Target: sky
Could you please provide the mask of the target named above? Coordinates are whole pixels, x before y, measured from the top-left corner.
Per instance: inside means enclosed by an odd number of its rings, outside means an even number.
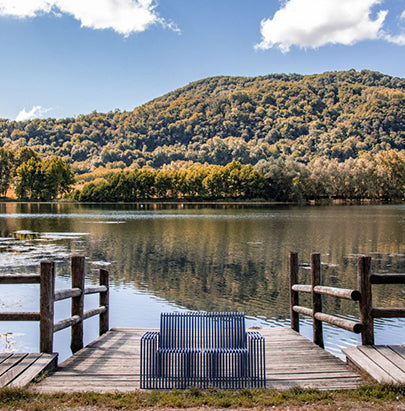
[[[130,110],[152,99],[199,79],[220,75],[254,76],[275,73],[291,73],[308,74],[339,70],[373,70],[399,77],[405,78],[405,0],[53,0],[0,0],[0,118],[23,120],[46,117],[63,118],[97,111]]]

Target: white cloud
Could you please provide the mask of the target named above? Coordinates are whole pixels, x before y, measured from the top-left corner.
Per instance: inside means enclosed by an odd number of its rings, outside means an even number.
[[[328,44],[335,44],[352,45],[359,41],[381,39],[398,44],[403,44],[404,35],[393,36],[388,34],[382,29],[388,10],[380,10],[374,19],[371,15],[373,6],[380,4],[382,0],[287,0],[279,10],[274,14],[273,18],[265,19],[261,22],[262,41],[254,47],[258,49],[268,49],[276,46],[284,53],[288,52],[293,45],[303,48],[316,48]]]
[[[42,117],[47,113],[53,109],[49,108],[45,108],[41,106],[37,105],[39,106],[34,106],[30,111],[26,111],[25,107],[19,112],[16,118],[16,121],[24,121]]]
[[[400,18],[401,19],[405,19],[405,10],[404,10],[401,15]]]
[[[395,35],[391,35],[387,33],[383,33],[381,37],[383,39],[389,42],[399,45],[405,45],[405,34]]]
[[[86,27],[94,29],[111,29],[125,36],[135,32],[142,32],[152,25],[158,23],[177,31],[177,29],[173,23],[167,23],[164,19],[159,17],[155,10],[156,6],[154,0],[0,0],[0,15],[12,16],[20,18],[33,17],[43,14],[49,13],[62,14],[68,14],[72,16],[81,23],[82,27]]]
[[[0,15],[11,16],[20,18],[33,17],[41,13],[47,13],[51,12],[52,2],[45,0],[0,0]]]

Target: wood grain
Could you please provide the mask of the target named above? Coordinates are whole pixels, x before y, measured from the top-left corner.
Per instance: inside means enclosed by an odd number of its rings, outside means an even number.
[[[61,391],[66,392],[88,391],[107,392],[128,392],[139,388],[140,350],[140,338],[147,331],[152,330],[142,329],[113,328],[86,347],[80,350],[61,364],[51,375],[32,387],[35,391],[48,393]],[[266,365],[267,387],[285,390],[295,386],[313,388],[322,390],[335,389],[356,388],[362,384],[361,376],[342,361],[313,343],[290,328],[264,328],[260,330],[266,340]]]

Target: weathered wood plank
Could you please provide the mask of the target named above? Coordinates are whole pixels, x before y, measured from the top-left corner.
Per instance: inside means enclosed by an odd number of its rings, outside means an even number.
[[[12,381],[9,385],[11,387],[23,387],[30,383],[35,378],[43,372],[52,370],[56,367],[58,354],[43,354],[38,355],[34,363],[21,374]]]
[[[81,290],[80,295],[72,298],[71,307],[71,317],[79,316],[80,321],[71,327],[71,349],[73,353],[78,351],[83,348],[83,323],[84,301],[85,275],[85,256],[71,256],[71,263],[72,288],[77,288]]]
[[[103,335],[105,333],[109,330],[109,272],[103,269],[99,269],[99,278],[100,286],[105,287],[106,291],[100,293],[99,298],[99,305],[107,308],[104,313],[100,314],[99,321],[99,335]]]
[[[370,276],[370,282],[373,284],[405,284],[405,273],[372,273]]]
[[[353,347],[342,350],[346,356],[348,363],[370,375],[372,378],[381,383],[397,383],[397,381],[393,379],[391,375],[387,372],[379,365],[372,360],[367,354],[359,349],[361,347]]]
[[[49,353],[53,353],[54,315],[54,302],[55,280],[55,262],[47,261],[42,261],[40,265],[40,352]]]
[[[35,362],[39,355],[40,354],[26,354],[20,361],[16,362],[5,371],[0,377],[0,387],[4,387],[7,385],[28,368]]]
[[[38,312],[1,312],[0,315],[0,321],[39,321],[40,319],[40,313]]]
[[[392,380],[397,383],[405,382],[405,373],[387,358],[379,351],[377,347],[373,346],[372,347],[366,346],[360,346],[358,349],[366,355],[387,373],[391,376]]]
[[[40,275],[36,274],[13,274],[9,275],[1,275],[0,278],[0,284],[36,284],[40,283]]]
[[[392,345],[394,346],[390,346],[390,348],[403,358],[405,358],[405,345],[400,345],[402,346],[396,345]]]
[[[142,329],[114,328],[60,364],[56,371],[35,386],[35,390],[42,392],[54,392],[61,391],[68,392],[83,391],[112,392],[116,391],[127,392],[139,388],[140,337],[150,329]],[[361,378],[342,361],[314,344],[310,341],[289,328],[264,328],[260,331],[266,339],[266,372],[269,387],[287,389],[296,386],[320,389],[331,389],[354,388],[361,385]]]
[[[8,370],[16,365],[28,355],[29,354],[20,353],[16,353],[18,354],[13,354],[0,364],[0,376],[4,374]]]
[[[396,352],[394,347],[392,346],[376,346],[375,348],[390,361],[394,364],[405,373],[405,356],[401,356],[398,352]]]
[[[77,288],[73,288],[71,289],[64,289],[55,291],[54,296],[54,301],[60,301],[68,298],[77,297],[81,295],[81,289]]]
[[[20,361],[12,367],[11,367],[5,372],[0,376],[0,387],[4,387],[25,371],[35,362],[39,354],[28,354]]]
[[[11,357],[12,353],[3,353],[5,354],[0,354],[0,364],[10,357]]]
[[[291,328],[299,333],[299,315],[291,308],[299,305],[299,293],[293,287],[297,285],[298,279],[299,268],[298,259],[298,254],[290,251],[289,258],[289,268],[290,302],[290,308]]]

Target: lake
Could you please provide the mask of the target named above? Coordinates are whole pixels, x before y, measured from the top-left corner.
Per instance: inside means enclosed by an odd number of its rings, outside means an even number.
[[[107,267],[110,271],[110,326],[137,327],[158,327],[159,312],[176,310],[245,311],[248,326],[289,326],[288,267],[288,252],[298,251],[301,265],[300,282],[309,282],[308,264],[311,252],[320,252],[322,256],[322,277],[325,285],[357,289],[356,264],[358,254],[372,255],[374,272],[405,272],[405,205],[331,206],[269,206],[164,204],[116,204],[100,205],[0,203],[0,274],[21,273],[38,273],[40,260],[52,259],[57,262],[56,289],[70,288],[69,258],[73,253],[87,256],[87,284],[97,284],[98,269]],[[39,345],[39,323],[1,322],[0,327],[0,350],[36,352]],[[3,311],[39,311],[39,285],[1,285],[0,306]],[[405,319],[400,319],[376,320],[376,344],[405,344]],[[341,348],[360,344],[360,336],[325,325],[325,347],[339,357]],[[385,306],[405,306],[405,286],[374,286],[374,305]],[[325,297],[323,311],[350,319],[359,319],[357,303]],[[69,356],[70,329],[55,333],[55,349],[63,359]],[[85,320],[85,344],[98,336],[98,318]],[[55,303],[55,322],[70,316],[70,301],[63,301]],[[312,338],[311,320],[301,316],[302,335]],[[98,306],[98,295],[86,296],[86,309]]]

